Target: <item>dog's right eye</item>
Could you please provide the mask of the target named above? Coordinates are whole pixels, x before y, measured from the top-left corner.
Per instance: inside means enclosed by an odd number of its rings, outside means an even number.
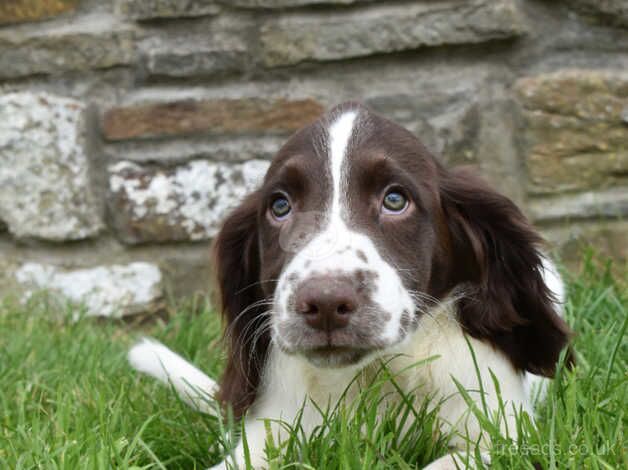
[[[291,206],[289,200],[284,196],[277,196],[273,201],[271,205],[271,211],[274,217],[278,220],[283,220],[288,216],[291,211]]]

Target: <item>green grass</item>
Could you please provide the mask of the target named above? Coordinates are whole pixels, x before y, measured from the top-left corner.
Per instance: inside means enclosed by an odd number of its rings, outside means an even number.
[[[141,328],[90,319],[71,320],[75,313],[71,308],[61,311],[41,298],[21,307],[8,301],[0,305],[0,468],[88,469],[109,468],[204,468],[220,460],[221,447],[227,440],[216,419],[195,413],[176,398],[171,390],[133,372],[125,363],[125,351],[141,332],[155,336],[215,377],[222,365],[218,318],[202,303],[174,307],[171,321]],[[624,429],[628,411],[628,342],[626,338],[628,299],[625,277],[611,276],[609,268],[596,268],[589,261],[582,273],[569,281],[568,319],[576,333],[574,341],[578,364],[574,372],[561,369],[545,403],[540,406],[536,429],[525,416],[520,416],[518,443],[498,436],[489,418],[483,425],[494,441],[492,468],[532,468],[535,462],[546,468],[599,469],[628,468],[628,447]],[[417,468],[446,452],[445,437],[438,434],[433,411],[408,397],[407,402],[377,418],[378,389],[387,377],[384,370],[379,381],[364,391],[355,405],[325,412],[325,424],[311,436],[303,436],[294,422],[290,439],[281,450],[270,444],[267,450],[271,468],[285,467],[327,469]],[[406,421],[414,423],[399,431]]]

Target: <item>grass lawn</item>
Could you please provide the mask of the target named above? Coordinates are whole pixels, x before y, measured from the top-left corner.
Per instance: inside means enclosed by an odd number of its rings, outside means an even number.
[[[173,307],[172,321],[141,328],[86,318],[72,322],[75,311],[50,307],[41,298],[21,307],[7,302],[0,304],[0,468],[86,469],[107,468],[205,468],[220,460],[220,443],[229,441],[216,419],[195,413],[177,399],[171,390],[133,372],[126,364],[125,353],[130,344],[142,333],[153,335],[215,377],[222,366],[218,319],[204,304]],[[578,366],[573,372],[561,369],[545,403],[539,406],[538,427],[534,428],[525,416],[521,417],[518,443],[496,436],[490,419],[485,420],[486,431],[494,436],[493,468],[533,468],[533,461],[545,468],[599,469],[628,468],[628,441],[624,431],[628,415],[628,342],[625,337],[628,320],[628,294],[625,276],[610,276],[609,270],[588,264],[580,275],[569,280],[568,320],[577,334],[574,341]],[[438,437],[434,416],[424,404],[411,402],[387,412],[384,418],[375,421],[378,383],[366,390],[356,406],[328,412],[321,431],[306,439],[293,425],[293,437],[281,452],[273,445],[268,448],[271,469],[281,467],[326,469],[343,468],[417,468],[446,451],[443,436]],[[397,431],[404,416],[417,415],[417,420],[405,433]]]

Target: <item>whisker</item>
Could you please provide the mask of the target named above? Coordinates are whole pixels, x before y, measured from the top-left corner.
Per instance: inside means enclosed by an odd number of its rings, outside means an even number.
[[[274,279],[263,280],[257,281],[247,285],[236,291],[236,295],[241,293],[250,288],[266,283],[278,282],[280,278],[272,278]]]
[[[230,331],[234,329],[237,325],[237,324],[243,316],[251,310],[258,307],[265,306],[269,306],[273,304],[273,297],[261,299],[249,305],[242,310],[234,319],[229,322],[229,324],[225,330],[224,335],[225,337],[229,335]]]

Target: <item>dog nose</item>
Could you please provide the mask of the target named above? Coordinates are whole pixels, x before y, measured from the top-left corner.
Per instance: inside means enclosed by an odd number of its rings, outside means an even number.
[[[307,281],[299,288],[296,294],[296,306],[297,312],[303,315],[308,325],[318,330],[331,331],[344,327],[349,323],[349,317],[358,308],[358,298],[354,287],[348,280],[333,278],[322,278]]]

